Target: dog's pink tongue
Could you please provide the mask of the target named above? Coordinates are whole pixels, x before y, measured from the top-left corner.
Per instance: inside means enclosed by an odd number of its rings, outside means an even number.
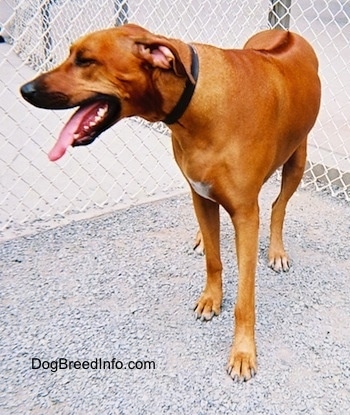
[[[76,111],[66,124],[61,132],[57,141],[55,145],[49,153],[48,156],[50,161],[56,161],[62,157],[65,153],[68,147],[72,145],[74,141],[74,135],[78,130],[81,123],[85,115],[89,108],[81,108],[77,111]]]

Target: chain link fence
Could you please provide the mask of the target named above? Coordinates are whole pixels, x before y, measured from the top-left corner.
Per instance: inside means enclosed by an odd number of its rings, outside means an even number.
[[[30,106],[19,97],[19,86],[39,73],[49,69],[65,58],[71,41],[87,32],[132,21],[156,32],[190,41],[212,43],[225,47],[241,47],[254,32],[271,27],[287,27],[305,36],[314,45],[320,61],[320,74],[323,85],[323,100],[319,119],[309,139],[308,163],[303,185],[315,187],[319,190],[325,189],[350,201],[350,0],[325,1],[321,0],[272,0],[268,1],[196,0],[190,2],[163,0],[152,1],[146,0],[0,0],[0,27],[1,31],[0,92],[1,119],[0,126],[0,238],[7,238],[14,234],[29,232],[33,226],[51,226],[86,215],[100,214],[118,208],[187,191],[187,187],[173,159],[168,130],[163,124],[152,125],[137,119],[122,121],[105,133],[91,146],[71,150],[63,159],[56,163],[49,163],[46,154],[52,146],[64,122],[69,116],[69,111],[45,111]]]

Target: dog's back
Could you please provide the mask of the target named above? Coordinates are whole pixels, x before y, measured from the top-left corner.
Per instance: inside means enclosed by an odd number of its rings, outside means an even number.
[[[220,114],[221,122],[218,126],[217,120],[209,116],[205,117],[205,130],[209,132],[209,125],[215,123],[216,141],[231,142],[230,149],[237,153],[236,144],[245,148],[248,142],[256,149],[257,157],[254,164],[256,168],[264,170],[264,180],[271,175],[274,170],[286,161],[305,138],[314,124],[318,113],[320,102],[320,82],[318,76],[318,63],[316,55],[309,43],[300,36],[291,32],[276,30],[269,30],[258,33],[248,40],[243,49],[219,49],[204,45],[196,45],[202,55],[201,64],[206,76],[201,78],[193,102],[196,102],[197,113],[206,114],[205,108],[211,108],[210,115],[217,109],[225,108]],[[240,164],[241,157],[235,163]],[[268,165],[265,160],[271,160]]]

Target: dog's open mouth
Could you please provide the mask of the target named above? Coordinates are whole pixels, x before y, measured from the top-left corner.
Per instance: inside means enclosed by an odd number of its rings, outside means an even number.
[[[61,158],[65,153],[69,146],[74,146],[87,145],[91,143],[104,131],[110,127],[119,120],[121,109],[120,101],[116,98],[104,97],[98,97],[97,99],[83,103],[64,126],[55,145],[49,153],[48,157],[51,161],[55,161]]]

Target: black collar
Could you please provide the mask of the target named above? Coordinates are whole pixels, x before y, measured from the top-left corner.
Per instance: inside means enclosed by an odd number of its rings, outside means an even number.
[[[166,124],[170,125],[178,121],[178,120],[183,114],[187,108],[193,95],[196,85],[198,79],[199,69],[199,64],[197,52],[193,46],[189,44],[191,51],[192,62],[191,65],[191,74],[195,81],[194,85],[188,78],[186,82],[185,88],[179,100],[171,112],[162,121]]]

